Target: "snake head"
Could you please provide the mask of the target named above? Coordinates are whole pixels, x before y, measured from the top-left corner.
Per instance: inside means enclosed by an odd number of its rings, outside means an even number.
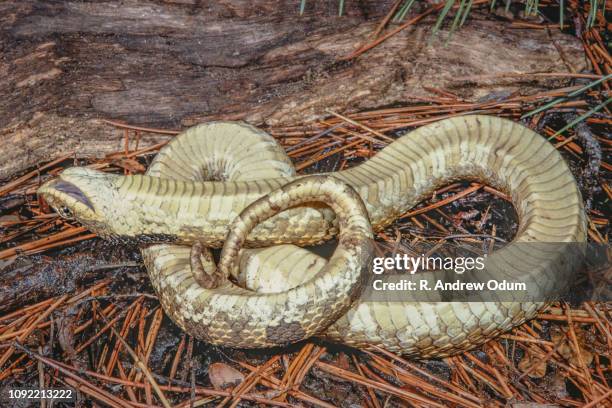
[[[68,219],[75,219],[92,230],[96,231],[104,218],[104,209],[100,202],[99,197],[112,195],[112,181],[115,176],[83,167],[73,167],[65,170],[58,177],[43,184],[38,190],[38,194],[62,217]]]

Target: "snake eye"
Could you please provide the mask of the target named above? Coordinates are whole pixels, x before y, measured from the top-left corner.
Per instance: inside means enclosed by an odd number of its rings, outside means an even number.
[[[63,206],[58,209],[60,211],[58,211],[60,215],[61,216],[65,218],[70,218],[72,217],[72,213],[70,209],[67,207]]]

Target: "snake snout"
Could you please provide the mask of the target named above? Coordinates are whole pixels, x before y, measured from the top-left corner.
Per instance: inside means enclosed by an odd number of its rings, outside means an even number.
[[[96,203],[96,197],[104,192],[108,193],[108,181],[116,176],[107,174],[84,167],[75,167],[64,170],[57,178],[47,181],[38,189],[37,193],[41,197],[63,218],[70,219],[74,219],[90,227],[99,224],[100,215]]]

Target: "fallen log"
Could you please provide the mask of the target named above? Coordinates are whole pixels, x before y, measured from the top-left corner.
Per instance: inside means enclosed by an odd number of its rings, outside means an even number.
[[[563,86],[565,80],[527,77],[502,78],[473,82],[456,78],[510,72],[576,72],[584,69],[585,60],[579,40],[556,30],[517,29],[507,22],[473,11],[465,25],[448,40],[448,32],[442,31],[430,41],[431,16],[415,27],[409,27],[355,59],[342,61],[358,47],[372,40],[371,34],[391,6],[391,1],[348,2],[345,15],[338,18],[331,2],[310,2],[305,16],[300,16],[294,3],[270,1],[219,1],[203,6],[197,1],[50,2],[13,0],[0,3],[0,133],[3,143],[0,152],[0,180],[4,180],[32,166],[74,150],[78,156],[95,156],[120,149],[123,134],[99,120],[106,118],[144,125],[178,129],[211,119],[243,119],[257,125],[303,123],[321,117],[327,108],[343,112],[407,103],[436,96],[439,89],[470,101]],[[160,142],[164,137],[147,136],[141,147]]]

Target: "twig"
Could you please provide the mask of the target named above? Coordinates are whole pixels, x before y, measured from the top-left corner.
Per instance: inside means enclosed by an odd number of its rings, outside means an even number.
[[[147,378],[147,379],[154,389],[158,397],[162,403],[165,408],[170,408],[171,406],[169,402],[166,398],[163,392],[155,380],[148,368],[123,338],[114,328],[111,324],[110,329],[118,340],[122,343],[123,346],[128,352],[136,364],[144,374]],[[107,320],[102,316],[103,320]]]

